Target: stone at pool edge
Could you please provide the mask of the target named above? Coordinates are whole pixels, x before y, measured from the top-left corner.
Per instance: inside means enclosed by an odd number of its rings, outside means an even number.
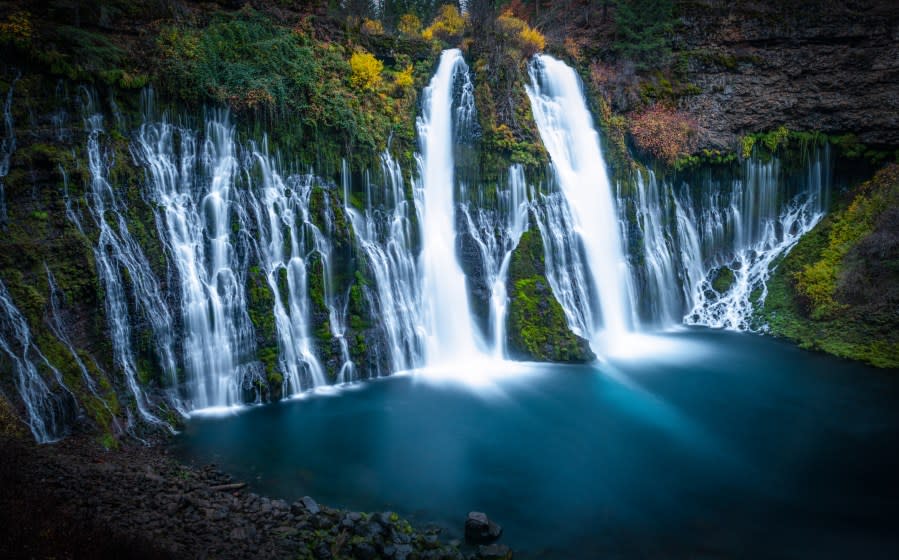
[[[478,555],[479,560],[513,560],[513,552],[507,545],[497,544],[491,544],[489,545],[483,545],[479,546]]]
[[[502,533],[502,527],[489,519],[485,513],[481,512],[469,512],[465,525],[465,538],[467,542],[474,544],[488,544],[498,539]]]
[[[304,496],[290,507],[290,510],[293,515],[299,515],[305,512],[314,515],[318,514],[321,511],[320,507],[314,499],[308,496]]]

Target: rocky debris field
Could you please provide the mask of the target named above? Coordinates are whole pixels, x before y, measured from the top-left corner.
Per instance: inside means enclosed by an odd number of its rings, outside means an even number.
[[[310,496],[292,503],[255,494],[214,467],[192,468],[179,463],[160,446],[129,446],[116,451],[103,451],[93,441],[74,437],[55,444],[39,446],[19,438],[0,438],[0,558],[301,558],[415,559],[512,558],[509,547],[496,544],[467,549],[458,542],[444,543],[439,540],[440,528],[418,530],[391,511],[372,514],[339,510],[320,505]]]

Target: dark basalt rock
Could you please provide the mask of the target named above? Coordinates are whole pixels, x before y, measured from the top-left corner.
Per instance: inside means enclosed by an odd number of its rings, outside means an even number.
[[[314,499],[308,496],[304,496],[300,501],[305,509],[310,513],[314,515],[320,513],[320,508],[317,503]]]
[[[512,550],[508,546],[499,544],[493,544],[489,545],[483,545],[479,547],[477,559],[488,560],[512,560],[513,556]]]
[[[70,557],[73,549],[93,558],[237,558],[357,558],[461,560],[465,557],[455,546],[441,544],[432,528],[421,532],[393,512],[365,514],[322,506],[307,496],[288,506],[287,502],[247,492],[238,482],[234,490],[220,488],[224,483],[234,484],[230,477],[212,467],[194,469],[173,461],[157,448],[137,446],[110,453],[99,449],[93,441],[73,437],[53,446],[39,446],[30,441],[9,441],[0,432],[0,447],[9,452],[0,454],[0,488],[15,490],[0,493],[0,524],[9,536],[0,540],[0,558],[18,558],[23,550],[31,550],[34,557]]]
[[[476,544],[483,543],[490,543],[498,539],[502,533],[502,528],[496,523],[490,520],[487,515],[481,512],[469,512],[465,525],[465,537],[467,542]]]
[[[879,145],[896,144],[899,140],[899,97],[894,86],[899,78],[899,44],[896,39],[899,26],[899,11],[891,0],[868,0],[848,3],[800,2],[721,3],[701,0],[682,3],[677,41],[688,60],[688,80],[701,91],[684,99],[685,108],[699,121],[700,129],[699,148],[733,149],[738,137],[746,132],[771,130],[782,124],[792,130],[816,130],[832,134],[854,131],[861,142]]]

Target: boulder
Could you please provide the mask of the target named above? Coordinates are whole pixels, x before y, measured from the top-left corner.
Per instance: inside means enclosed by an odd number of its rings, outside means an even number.
[[[498,539],[502,533],[502,528],[496,523],[490,520],[485,513],[479,512],[470,512],[465,523],[465,538],[467,542],[475,544],[490,543]]]
[[[311,514],[315,515],[321,511],[319,506],[316,501],[312,498],[308,496],[304,496],[300,501],[305,509]]]

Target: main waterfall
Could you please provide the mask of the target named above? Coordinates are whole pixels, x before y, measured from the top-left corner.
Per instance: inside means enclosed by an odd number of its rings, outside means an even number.
[[[550,230],[550,225],[544,221],[541,228],[550,263],[561,264],[577,259],[578,269],[552,267],[549,279],[569,319],[569,324],[595,344],[601,334],[613,339],[633,328],[628,268],[623,255],[612,191],[598,137],[576,73],[564,63],[546,55],[537,55],[529,67],[531,83],[527,91],[540,135],[550,156],[555,179],[564,199],[553,199],[549,211],[559,218],[553,225],[565,222],[567,227]],[[560,250],[568,255],[563,259],[553,254],[560,241],[566,246]],[[586,258],[580,261],[581,250]]]
[[[461,362],[484,354],[484,345],[473,324],[465,276],[456,257],[456,245],[454,187],[453,133],[457,112],[463,118],[470,118],[469,112],[473,110],[473,101],[467,67],[458,48],[442,52],[437,72],[423,92],[422,116],[418,121],[418,130],[421,147],[419,163],[420,181],[418,196],[423,249],[420,257],[422,293],[427,303],[427,338],[426,353],[428,365],[442,365]],[[462,97],[458,104],[454,104],[454,84],[461,79]]]

